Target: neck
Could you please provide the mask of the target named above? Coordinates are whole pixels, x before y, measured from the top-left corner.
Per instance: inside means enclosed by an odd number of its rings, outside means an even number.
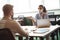
[[[11,16],[4,16],[3,19],[6,20],[12,20]]]

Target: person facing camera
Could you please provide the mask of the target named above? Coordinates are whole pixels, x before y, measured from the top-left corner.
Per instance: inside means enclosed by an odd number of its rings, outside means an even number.
[[[46,6],[40,5],[38,7],[38,12],[35,17],[34,22],[36,26],[37,24],[37,20],[42,19],[48,19],[49,21],[50,22],[47,11],[45,7]]]
[[[50,17],[48,17],[46,8],[42,5],[39,5],[38,9],[39,13],[37,14],[36,15],[36,19],[48,19]]]
[[[37,20],[39,20],[44,19],[42,20],[47,19],[48,19],[49,23],[50,26],[50,21],[48,16],[47,11],[45,7],[46,6],[40,5],[39,5],[38,9],[39,13],[37,15],[36,13],[35,20],[36,18],[36,23],[35,23],[37,26]],[[49,40],[49,34],[46,38],[46,40]],[[42,21],[42,23],[43,23],[43,22]],[[48,24],[47,23],[47,25],[48,25]],[[42,26],[43,26],[43,25],[42,24]]]
[[[15,33],[18,33],[22,36],[28,36],[28,33],[26,32],[22,29],[20,24],[14,20],[13,20],[11,16],[14,14],[13,11],[13,5],[7,4],[6,3],[3,7],[3,12],[4,16],[3,17],[0,21],[0,29],[6,28],[10,29],[14,36],[15,36]]]

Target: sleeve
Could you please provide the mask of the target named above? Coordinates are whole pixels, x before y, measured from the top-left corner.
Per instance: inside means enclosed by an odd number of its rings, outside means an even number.
[[[35,19],[37,19],[37,13],[35,16]]]
[[[39,14],[36,14],[35,19],[37,19],[35,20],[40,19],[38,18]]]
[[[49,17],[47,13],[46,14],[46,19],[49,19]]]
[[[36,14],[35,18],[36,22],[33,24],[37,25],[37,21],[39,18],[38,19],[39,15],[40,14]]]

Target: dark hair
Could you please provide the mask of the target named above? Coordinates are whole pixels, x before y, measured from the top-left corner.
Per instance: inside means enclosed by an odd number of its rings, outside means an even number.
[[[13,6],[9,4],[5,4],[3,7],[3,9],[4,15],[8,15],[8,14],[13,8]]]
[[[43,8],[43,12],[45,12],[46,14],[47,11],[45,7],[46,6],[40,5],[39,4],[39,8],[42,7]]]
[[[45,12],[46,14],[47,11],[45,7],[43,8],[43,12]]]
[[[39,5],[39,9],[40,7],[44,8],[44,6],[43,5]]]

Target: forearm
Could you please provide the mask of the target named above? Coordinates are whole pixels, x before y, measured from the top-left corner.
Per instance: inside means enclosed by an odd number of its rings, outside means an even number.
[[[20,35],[23,36],[28,36],[28,34],[29,33],[25,32],[22,28],[19,32]]]

